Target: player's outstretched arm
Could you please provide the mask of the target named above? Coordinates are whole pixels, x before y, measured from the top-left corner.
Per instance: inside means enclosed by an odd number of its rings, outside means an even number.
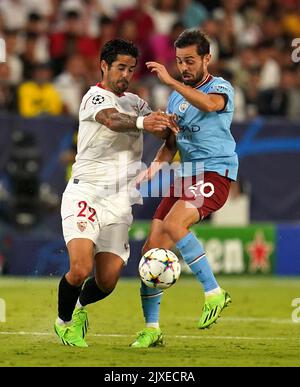
[[[163,167],[164,163],[171,163],[177,151],[175,135],[171,132],[165,142],[158,151],[154,159],[151,163],[148,169],[141,172],[136,179],[136,183],[138,186],[141,182],[151,180],[158,171]]]
[[[170,133],[164,143],[158,151],[153,161],[153,162],[160,163],[160,164],[165,162],[170,163],[171,163],[177,151],[176,140],[174,133]]]
[[[167,114],[161,111],[157,111],[150,114],[144,117],[143,122],[144,129],[157,136],[165,140],[169,137],[170,133],[176,134],[179,132],[179,128],[175,120],[173,115]]]
[[[204,112],[220,111],[225,108],[226,100],[224,95],[220,94],[206,94],[196,89],[182,83],[172,78],[166,69],[165,66],[156,62],[146,62],[146,65],[150,71],[156,73],[161,82],[165,84],[175,90],[180,94],[190,103],[195,107]]]
[[[144,117],[140,117],[132,116],[122,113],[118,112],[117,110],[112,108],[113,109],[104,109],[96,114],[96,121],[104,125],[110,129],[117,132],[126,132],[134,130],[139,130],[143,129],[147,131],[160,137],[164,138],[165,134],[169,129],[176,133],[180,130],[179,129],[172,116],[166,114],[161,112],[153,112],[148,115]]]

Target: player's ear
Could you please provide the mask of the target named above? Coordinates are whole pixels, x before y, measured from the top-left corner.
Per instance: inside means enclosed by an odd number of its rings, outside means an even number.
[[[211,54],[205,54],[203,59],[206,66],[208,65],[211,59]]]
[[[102,72],[106,72],[108,68],[108,65],[105,60],[101,60],[100,63],[100,67],[102,71]]]

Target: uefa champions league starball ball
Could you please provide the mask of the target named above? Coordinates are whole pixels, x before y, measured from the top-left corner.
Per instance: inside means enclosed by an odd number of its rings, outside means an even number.
[[[142,257],[139,264],[139,271],[140,277],[144,284],[151,288],[166,289],[172,286],[179,278],[181,272],[181,268],[179,260],[177,256],[171,251],[166,249],[160,248],[155,248],[146,252]]]

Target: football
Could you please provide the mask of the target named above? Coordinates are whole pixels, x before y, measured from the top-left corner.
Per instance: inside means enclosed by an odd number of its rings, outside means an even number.
[[[146,252],[142,257],[139,264],[139,272],[141,279],[145,285],[151,288],[167,289],[174,284],[178,280],[180,275],[181,269],[180,263],[178,257],[171,251],[166,249],[160,248],[155,248]]]

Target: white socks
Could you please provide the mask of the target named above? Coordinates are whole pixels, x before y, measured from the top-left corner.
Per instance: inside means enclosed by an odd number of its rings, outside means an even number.
[[[72,322],[70,321],[64,321],[58,317],[56,320],[56,323],[59,325],[64,326],[62,325],[66,325]]]
[[[159,327],[159,323],[146,323],[146,328],[154,328],[158,329]]]
[[[219,287],[216,288],[211,290],[207,292],[205,292],[205,298],[210,296],[215,295],[221,294],[221,288]]]
[[[83,308],[83,307],[80,303],[79,299],[78,298],[76,305],[77,308]]]

